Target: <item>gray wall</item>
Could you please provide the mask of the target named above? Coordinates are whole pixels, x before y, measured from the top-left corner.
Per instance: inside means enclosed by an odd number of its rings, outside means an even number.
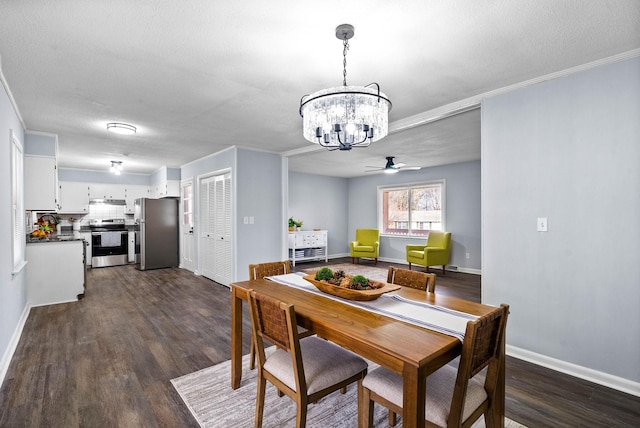
[[[547,357],[634,382],[638,394],[640,378],[640,135],[640,59],[636,58],[540,84],[487,100],[482,105],[482,134],[483,302],[493,304],[503,302],[511,304],[507,341],[513,351],[528,351],[543,359]],[[548,217],[548,233],[536,232],[537,217]]]
[[[349,242],[354,239],[356,228],[377,228],[377,188],[382,185],[397,185],[438,180],[446,180],[446,228],[453,233],[452,265],[458,266],[461,271],[480,273],[481,259],[480,219],[480,161],[475,161],[423,169],[418,171],[408,171],[392,175],[379,174],[349,179],[289,172],[289,211],[287,215],[304,221],[303,229],[323,228],[329,231],[329,256],[344,256],[349,254]],[[425,242],[422,238],[381,237],[380,258],[391,261],[406,262],[405,245]],[[318,201],[330,201],[331,209],[318,209]],[[467,252],[471,254],[469,259],[464,259]]]
[[[58,171],[58,180],[68,182],[100,183],[109,184],[116,184],[143,185],[150,186],[150,175],[144,174],[121,173],[121,175],[116,175],[108,171],[82,170],[77,169],[59,168]]]
[[[282,203],[283,193],[281,156],[275,154],[232,147],[182,166],[181,171],[182,180],[193,178],[195,188],[194,203],[196,236],[198,236],[199,212],[198,177],[209,175],[213,172],[230,169],[232,176],[232,204],[234,212],[233,224],[235,241],[233,243],[235,264],[236,268],[232,280],[248,280],[248,264],[282,259],[282,237],[285,232],[285,221],[282,211]],[[244,224],[244,216],[254,216],[254,224]],[[196,243],[195,263],[198,272],[198,248]]]
[[[4,376],[4,370],[8,367],[10,354],[8,354],[16,344],[12,342],[12,338],[21,326],[21,318],[26,307],[26,268],[14,276],[12,275],[13,261],[12,255],[13,237],[11,214],[12,187],[11,174],[11,130],[15,133],[24,146],[25,140],[22,125],[11,103],[4,86],[0,83],[0,198],[3,208],[0,212],[0,235],[2,254],[0,261],[0,384]]]
[[[329,256],[343,256],[349,253],[348,234],[348,180],[344,178],[331,177],[291,172],[288,177],[289,212],[285,214],[285,220],[292,216],[296,220],[303,220],[303,230],[311,230],[318,228],[328,231],[328,246],[327,251]]]
[[[237,258],[237,280],[248,280],[248,265],[254,263],[269,262],[282,259],[282,238],[286,231],[286,224],[282,204],[283,193],[282,174],[282,160],[280,155],[243,149],[238,149],[237,170],[237,199],[236,208],[238,253]],[[244,224],[244,217],[253,217],[255,224]]]
[[[475,161],[428,168],[416,171],[407,171],[391,175],[381,174],[349,179],[348,226],[349,241],[353,239],[357,228],[377,228],[377,186],[399,185],[439,180],[444,180],[446,191],[445,199],[446,207],[446,230],[452,233],[452,251],[450,265],[458,266],[459,270],[479,273],[481,265],[481,254],[480,161]],[[423,243],[426,239],[392,237],[382,236],[380,242],[380,258],[392,261],[406,262],[406,245]],[[469,253],[470,259],[465,259],[466,253]]]

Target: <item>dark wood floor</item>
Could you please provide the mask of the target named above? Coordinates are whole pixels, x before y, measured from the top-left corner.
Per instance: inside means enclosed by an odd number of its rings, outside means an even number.
[[[141,272],[130,266],[90,269],[86,297],[80,302],[33,308],[26,323],[23,334],[0,391],[0,427],[188,427],[197,425],[169,380],[229,359],[230,352],[230,293],[226,287],[179,269],[169,269]],[[640,398],[631,396],[512,358],[507,359],[507,416],[530,427],[582,426],[587,427],[640,427]],[[443,277],[438,275],[436,291],[480,301],[480,277],[473,275],[449,272]],[[298,264],[297,270],[322,264]],[[249,347],[249,337],[245,337],[245,354]],[[344,259],[332,262],[348,262]]]

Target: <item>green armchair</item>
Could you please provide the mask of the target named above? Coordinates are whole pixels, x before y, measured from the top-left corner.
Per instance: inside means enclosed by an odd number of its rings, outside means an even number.
[[[451,232],[446,232],[430,231],[428,237],[426,246],[422,245],[406,245],[406,258],[409,264],[410,271],[412,263],[425,266],[425,271],[429,273],[429,266],[437,266],[442,265],[442,273],[445,274],[445,267],[449,262],[451,247]]]
[[[350,254],[352,258],[352,263],[355,263],[355,259],[361,257],[375,259],[375,266],[377,263],[379,252],[379,229],[356,229],[356,236],[355,241],[350,242]]]

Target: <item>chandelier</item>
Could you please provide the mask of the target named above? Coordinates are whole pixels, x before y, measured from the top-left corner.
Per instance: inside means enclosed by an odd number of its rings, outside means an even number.
[[[299,112],[303,119],[303,135],[306,140],[331,150],[350,150],[354,147],[367,147],[373,142],[384,138],[388,132],[388,113],[391,109],[392,104],[376,82],[365,86],[348,86],[346,80],[346,55],[349,48],[348,40],[354,36],[354,26],[344,23],[336,28],[336,37],[343,41],[343,86],[324,89],[302,97]]]

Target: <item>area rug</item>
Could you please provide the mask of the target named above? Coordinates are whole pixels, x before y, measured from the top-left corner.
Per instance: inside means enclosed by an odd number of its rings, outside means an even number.
[[[243,356],[243,375],[241,386],[234,391],[230,386],[230,360],[208,368],[171,380],[173,385],[201,427],[253,427],[255,417],[256,383],[256,370],[248,370],[248,356]],[[354,384],[349,386],[346,394],[334,393],[309,406],[307,420],[307,427],[338,428],[350,428],[357,427],[357,386]],[[263,428],[294,427],[296,418],[296,405],[288,396],[278,397],[275,387],[267,382],[263,423]],[[380,406],[375,405],[374,427],[388,427],[388,412]],[[521,428],[525,426],[505,418],[505,428]],[[484,422],[481,417],[472,428],[484,427]],[[402,426],[400,417],[398,427]]]
[[[386,282],[388,269],[386,268],[375,267],[371,261],[369,264],[359,263],[361,264],[353,264],[347,263],[328,265],[333,271],[342,270],[347,274],[352,275],[362,275],[372,280]],[[306,273],[316,272],[319,268],[315,268],[303,269],[302,271]]]

